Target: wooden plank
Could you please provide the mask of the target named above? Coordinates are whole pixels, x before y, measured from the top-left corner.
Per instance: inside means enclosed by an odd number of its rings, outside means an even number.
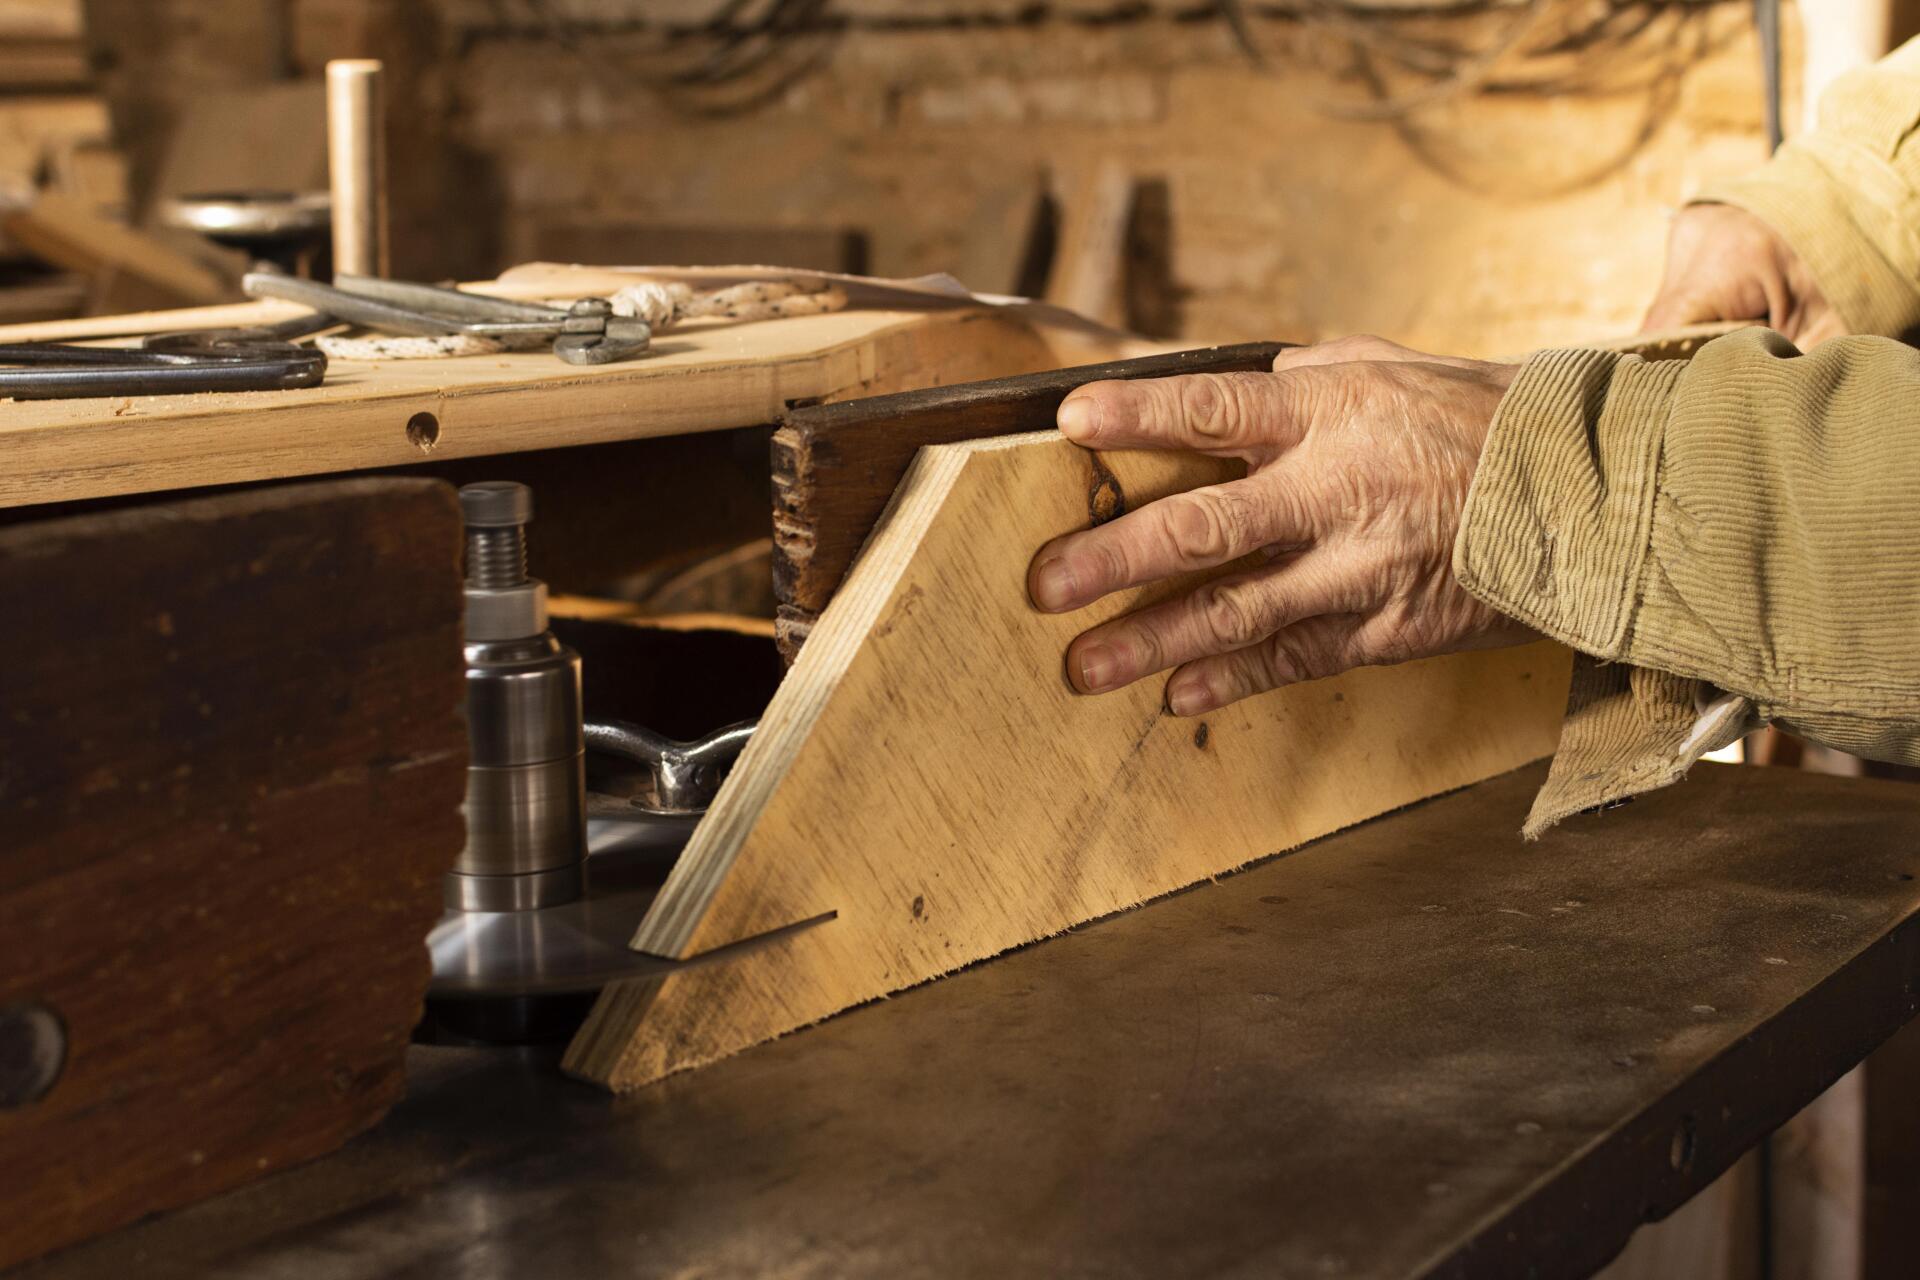
[[[1192,373],[1266,370],[1284,343],[1249,343],[1200,349],[797,409],[784,415],[773,441],[774,539],[773,569],[783,651],[790,662],[805,634],[838,587],[921,446],[1051,429],[1059,403],[1075,388],[1097,379],[1158,377]]]
[[[82,0],[0,0],[0,90],[13,91],[84,85],[92,77],[87,55]]]
[[[1070,168],[1055,194],[1061,211],[1059,236],[1045,292],[1049,301],[1108,324],[1121,325],[1125,320],[1124,271],[1127,234],[1135,198],[1135,178],[1124,166],[1108,157]]]
[[[211,192],[258,190],[300,192],[328,190],[326,102],[324,85],[318,78],[203,89],[186,98],[170,131],[155,180],[153,195],[165,197]]]
[[[984,188],[965,222],[968,232],[954,259],[953,274],[973,290],[1011,295],[1039,294],[1044,282],[1028,280],[1045,265],[1035,261],[1039,255],[1038,234],[1046,213],[1046,192],[1037,174],[1015,178],[1002,185]]]
[[[234,291],[212,271],[143,232],[101,216],[82,199],[47,192],[26,208],[8,214],[0,226],[9,240],[48,263],[95,279],[103,292],[149,305],[209,305],[231,296]]]
[[[65,40],[79,42],[85,37],[82,0],[0,0],[0,41],[27,40]]]
[[[666,224],[631,219],[583,218],[540,221],[529,236],[532,257],[551,262],[642,263],[658,266],[707,266],[717,263],[755,263],[832,272],[861,274],[867,271],[868,248],[865,234],[853,228],[761,225]]]
[[[54,155],[49,166],[49,188],[74,199],[101,216],[118,219],[130,217],[131,189],[128,163],[124,152],[104,143],[82,143]]]
[[[58,168],[64,157],[83,145],[100,145],[110,140],[111,128],[106,105],[100,98],[76,95],[45,95],[0,99],[0,195],[10,205],[29,203],[36,195],[47,170]]]
[[[403,1057],[429,978],[422,938],[440,911],[440,877],[461,850],[465,768],[457,510],[447,487],[418,480],[360,480],[255,491],[0,528],[0,592],[10,602],[0,656],[0,1009],[41,1005],[65,1028],[65,1069],[40,1100],[0,1110],[0,1266],[315,1157],[374,1123],[401,1094]]]
[[[701,320],[662,336],[650,355],[593,368],[568,365],[540,352],[418,361],[333,361],[324,386],[293,391],[19,403],[0,415],[0,507],[371,468],[767,424],[794,401],[842,398],[1050,367],[1058,363],[1048,339],[1021,321],[979,309],[936,311],[852,311],[743,324]],[[603,292],[635,278],[631,273],[549,270],[500,291],[516,296]],[[129,327],[124,320],[92,325],[41,325],[0,331],[0,341],[40,340]],[[186,328],[284,316],[288,308],[250,305],[193,312]],[[149,330],[176,327],[164,312],[139,322]]]
[[[1034,547],[1089,520],[1117,496],[1130,506],[1231,476],[1237,464],[1192,454],[1133,452],[1093,455],[1052,432],[924,448],[867,548],[761,719],[761,727],[688,846],[633,942],[641,950],[682,957],[830,912],[838,917],[731,962],[608,990],[568,1052],[569,1070],[615,1088],[631,1088],[1084,921],[1215,875],[1337,828],[1547,755],[1557,739],[1571,658],[1546,644],[1367,670],[1271,693],[1192,721],[1164,715],[1158,680],[1094,699],[1074,695],[1060,673],[1066,642],[1087,625],[1190,587],[1192,580],[1121,593],[1077,615],[1040,615],[1025,599],[1025,573]]]
[[[0,266],[0,319],[28,321],[74,315],[83,307],[87,296],[87,284],[81,277],[41,269],[11,270]]]
[[[15,90],[44,90],[81,87],[89,82],[91,73],[85,46],[81,41],[58,39],[21,39],[0,41],[0,88]]]

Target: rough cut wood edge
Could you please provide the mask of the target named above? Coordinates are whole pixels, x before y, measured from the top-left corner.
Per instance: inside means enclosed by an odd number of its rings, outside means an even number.
[[[783,656],[790,665],[808,628],[838,587],[920,447],[1050,429],[1059,403],[1076,388],[1092,381],[1265,370],[1285,344],[1268,342],[1198,348],[979,381],[946,385],[795,409],[783,415],[771,445],[773,497],[774,587],[782,624],[778,632]]]
[[[607,991],[567,1053],[568,1071],[623,1090],[705,1062],[999,952],[1232,869],[1365,818],[1515,767],[1552,752],[1562,715],[1571,655],[1546,644],[1372,669],[1263,696],[1193,722],[1164,715],[1159,680],[1095,699],[1073,695],[1057,669],[1068,638],[1092,622],[1192,584],[1161,584],[1065,618],[1038,614],[1024,600],[1026,558],[1046,537],[1086,523],[1093,456],[1051,432],[924,449],[871,541],[770,706],[756,735],[635,938],[636,948],[681,958],[831,911],[838,918],[731,961]],[[1229,476],[1232,464],[1178,453],[1100,454],[1132,505]]]

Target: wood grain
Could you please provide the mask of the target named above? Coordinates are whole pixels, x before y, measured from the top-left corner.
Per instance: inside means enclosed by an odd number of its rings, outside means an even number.
[[[921,446],[1052,429],[1056,408],[1073,389],[1096,380],[1268,369],[1283,343],[1250,343],[1205,348],[794,409],[783,416],[772,446],[774,501],[774,582],[783,654],[791,661],[814,621],[837,589]]]
[[[1039,615],[1025,599],[1025,571],[1034,546],[1088,522],[1096,457],[1051,432],[922,449],[867,548],[763,715],[760,727],[634,939],[639,949],[682,957],[832,911],[836,918],[732,961],[606,992],[567,1055],[568,1070],[622,1090],[725,1055],[847,1008],[1301,843],[1326,832],[1549,754],[1556,741],[1571,659],[1546,644],[1373,669],[1278,691],[1190,721],[1164,715],[1160,680],[1094,699],[1073,694],[1060,671],[1067,640],[1092,622],[1192,586],[1192,579],[1120,594],[1074,616]],[[1231,476],[1234,464],[1187,454],[1123,452],[1098,456],[1131,505]]]
[[[703,320],[661,336],[651,353],[633,360],[593,367],[571,366],[541,352],[415,361],[333,361],[325,385],[302,390],[9,404],[0,419],[0,507],[374,468],[766,424],[796,401],[828,400],[1045,368],[1059,363],[1047,339],[1019,321],[973,309],[944,311],[851,311],[742,324]],[[255,322],[283,318],[299,308],[252,304],[121,320],[26,326],[0,331],[0,342]],[[515,296],[602,293],[634,278],[631,272],[542,270],[498,291]]]
[[[440,909],[440,877],[462,848],[464,773],[457,510],[447,487],[419,480],[355,480],[241,493],[0,529],[0,594],[12,602],[0,644],[0,1003],[35,1002],[54,1011],[69,1035],[65,1071],[41,1100],[0,1114],[0,1266],[325,1153],[375,1122],[402,1093],[403,1056],[429,977],[423,938]]]
[[[7,214],[0,224],[8,240],[50,264],[88,277],[116,291],[112,296],[141,300],[128,305],[175,306],[210,305],[232,296],[231,286],[202,264],[182,254],[155,237],[101,215],[82,200],[57,193],[45,193],[30,206]]]

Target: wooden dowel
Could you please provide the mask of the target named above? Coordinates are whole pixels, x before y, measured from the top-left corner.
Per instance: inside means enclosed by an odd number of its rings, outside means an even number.
[[[326,65],[330,173],[333,215],[333,269],[336,273],[383,277],[389,274],[387,213],[384,76],[382,63],[376,60],[332,60]]]

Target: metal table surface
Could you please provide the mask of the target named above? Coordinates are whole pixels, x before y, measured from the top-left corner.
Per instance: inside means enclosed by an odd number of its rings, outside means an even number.
[[[1605,1262],[1643,1219],[1670,1211],[1897,1029],[1915,1008],[1920,962],[1920,787],[1705,765],[1684,785],[1523,845],[1514,833],[1542,770],[1534,767],[1375,821],[1235,875],[1074,931],[619,1100],[556,1075],[550,1054],[419,1047],[409,1097],[380,1127],[330,1158],[43,1260],[23,1276],[471,1277],[552,1276],[1581,1276]]]

